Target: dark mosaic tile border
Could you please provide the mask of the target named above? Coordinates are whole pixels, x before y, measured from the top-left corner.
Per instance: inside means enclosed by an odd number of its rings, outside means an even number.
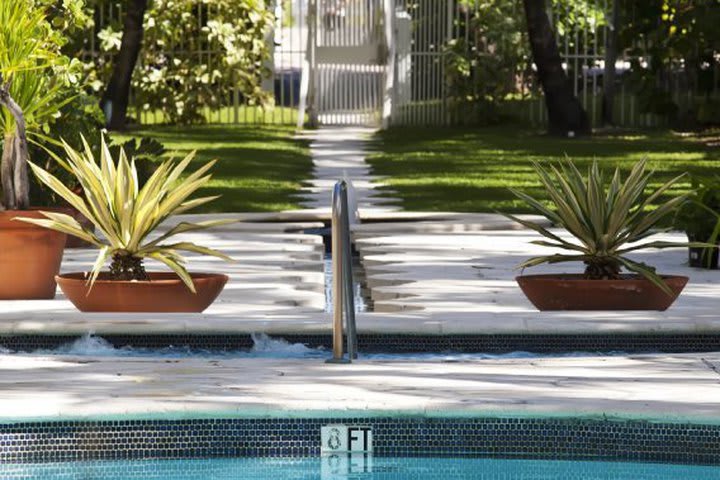
[[[320,455],[320,426],[331,423],[372,425],[376,456],[460,455],[568,459],[584,459],[720,465],[720,425],[658,424],[635,421],[618,422],[571,419],[521,419],[499,418],[453,419],[425,418],[355,418],[342,420],[327,418],[323,419],[227,419],[96,421],[0,424],[0,462],[36,462],[131,459],[234,457],[304,457]]]
[[[720,333],[698,334],[651,334],[573,334],[569,335],[543,334],[443,335],[360,334],[358,340],[359,350],[366,353],[379,352],[407,353],[422,352],[441,352],[445,351],[462,352],[505,353],[515,351],[527,351],[537,353],[552,353],[576,351],[600,352],[619,351],[631,353],[646,352],[663,352],[668,353],[720,351]],[[170,346],[203,349],[232,350],[250,348],[254,343],[249,335],[192,335],[188,334],[176,335],[163,334],[159,335],[100,335],[117,348],[128,346],[150,348],[162,348]],[[16,336],[0,336],[0,347],[16,351],[30,351],[40,349],[50,349],[75,341],[79,336],[63,335],[20,335]],[[303,343],[310,347],[331,347],[331,335],[288,334],[273,337],[284,339],[292,343]]]
[[[338,459],[311,457],[277,459],[273,458],[240,458],[224,459],[220,462],[205,459],[181,460],[137,460],[15,464],[0,464],[0,476],[3,480],[74,479],[117,479],[130,480],[169,479],[232,479],[237,480],[287,478],[351,480],[407,480],[413,478],[444,480],[521,480],[538,479],[587,480],[636,479],[640,480],[716,479],[715,467],[678,465],[663,465],[662,469],[653,463],[604,462],[590,461],[580,462],[534,461],[494,458],[466,458],[459,462],[457,457],[432,457],[429,462],[420,457],[398,457],[382,458],[375,456],[366,459],[355,459],[352,463]]]

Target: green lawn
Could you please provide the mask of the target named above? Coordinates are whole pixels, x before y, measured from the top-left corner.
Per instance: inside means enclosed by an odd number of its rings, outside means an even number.
[[[720,174],[720,148],[707,146],[706,139],[695,136],[684,136],[665,131],[601,134],[587,138],[565,139],[551,137],[510,126],[499,128],[452,129],[426,128],[399,128],[379,133],[376,142],[377,152],[368,158],[375,174],[389,177],[387,181],[390,188],[398,193],[401,206],[408,210],[486,212],[497,211],[528,212],[527,208],[508,191],[508,187],[518,188],[534,196],[543,196],[531,167],[530,160],[544,161],[562,158],[565,154],[585,166],[596,157],[607,169],[619,165],[624,168],[647,156],[656,172],[657,184],[687,170]],[[689,188],[689,182],[683,182],[669,194],[676,194]]]
[[[294,128],[282,126],[245,126],[214,125],[181,127],[168,126],[146,127],[141,130],[120,136],[112,135],[119,139],[131,136],[146,136],[155,138],[163,143],[171,156],[179,157],[194,149],[198,151],[195,162],[200,165],[212,159],[219,159],[213,171],[213,178],[207,187],[200,190],[198,195],[223,195],[220,199],[198,209],[197,212],[254,212],[275,211],[298,208],[297,194],[302,182],[310,178],[312,165],[307,141],[293,139]]]

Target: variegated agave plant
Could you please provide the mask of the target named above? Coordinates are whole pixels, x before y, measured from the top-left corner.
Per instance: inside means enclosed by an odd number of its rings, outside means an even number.
[[[557,263],[571,261],[582,261],[587,265],[584,274],[587,279],[620,279],[621,267],[644,277],[668,293],[669,289],[652,267],[630,259],[626,255],[639,249],[693,246],[697,244],[656,241],[640,242],[653,234],[669,230],[657,228],[660,221],[672,214],[686,201],[687,195],[679,195],[659,205],[653,210],[648,208],[681,179],[683,175],[674,178],[650,193],[646,193],[652,173],[646,173],[646,159],[635,164],[625,181],[621,180],[620,170],[616,169],[609,183],[595,160],[585,178],[571,160],[567,159],[558,165],[551,165],[548,170],[536,162],[532,163],[548,196],[553,208],[549,208],[539,201],[522,192],[511,189],[514,194],[555,225],[563,228],[577,239],[578,243],[568,241],[536,223],[511,215],[507,217],[543,235],[548,240],[536,240],[534,244],[567,250],[573,253],[534,257],[521,264],[519,269],[546,263]]]
[[[232,260],[223,253],[188,242],[167,243],[169,239],[177,234],[205,229],[234,222],[231,220],[217,220],[194,223],[180,222],[156,238],[150,239],[150,235],[168,218],[209,202],[218,197],[188,198],[212,178],[207,173],[216,161],[211,161],[185,177],[181,178],[194,156],[194,151],[179,162],[168,160],[162,163],[144,185],[140,186],[135,161],[127,158],[122,148],[115,162],[103,137],[99,163],[83,137],[85,151],[77,151],[64,142],[65,159],[55,158],[74,174],[83,190],[83,197],[75,193],[54,176],[35,164],[30,164],[37,178],[91,221],[101,236],[87,229],[70,216],[60,213],[43,211],[44,219],[17,218],[23,221],[76,236],[98,247],[100,251],[87,282],[92,285],[107,261],[111,258],[110,273],[114,280],[149,280],[142,259],[150,258],[160,261],[177,274],[191,291],[196,292],[191,277],[185,266],[185,260],[180,252],[193,252]]]

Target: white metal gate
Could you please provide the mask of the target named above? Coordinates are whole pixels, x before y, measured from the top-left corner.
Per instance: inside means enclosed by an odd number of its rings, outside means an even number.
[[[380,125],[387,78],[388,44],[385,17],[388,0],[310,0],[308,20],[308,37],[307,60],[303,73],[303,90],[306,99],[305,105],[311,124]]]

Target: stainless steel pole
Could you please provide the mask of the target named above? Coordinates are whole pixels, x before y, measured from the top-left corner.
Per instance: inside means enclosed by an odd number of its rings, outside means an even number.
[[[350,232],[349,217],[350,213],[348,205],[347,183],[342,180],[341,195],[341,208],[342,212],[341,217],[342,230],[340,234],[342,237],[342,252],[343,296],[345,324],[347,335],[347,346],[348,356],[350,360],[357,358],[357,340],[355,320],[354,294],[352,268],[352,245],[350,237]]]
[[[342,237],[341,233],[342,197],[344,182],[337,182],[333,190],[332,203],[332,223],[331,227],[332,255],[332,268],[333,278],[332,282],[333,300],[333,362],[343,362],[343,309],[344,297],[342,293],[343,285]]]

